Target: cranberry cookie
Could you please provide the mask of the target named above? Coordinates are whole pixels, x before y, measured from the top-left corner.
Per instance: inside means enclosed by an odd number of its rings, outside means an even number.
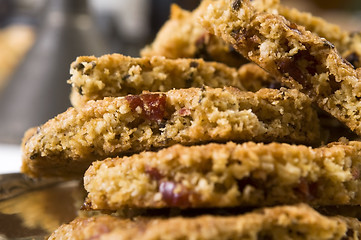
[[[30,129],[25,135],[22,146],[23,152],[23,172],[34,177],[45,176],[80,177],[92,161],[157,148],[165,147],[180,143],[187,145],[203,143],[213,141],[245,141],[249,140],[270,142],[279,141],[317,144],[320,137],[318,117],[308,97],[296,90],[277,89],[262,89],[255,93],[242,91],[233,87],[219,88],[212,88],[206,87],[175,90],[163,93],[147,93],[116,98],[108,98],[96,101],[88,101],[84,107],[78,109],[72,108],[50,120],[38,128]]]
[[[361,162],[361,142],[353,141],[351,142],[336,142],[323,147],[313,148],[300,145],[293,145],[277,143],[264,144],[251,142],[240,144],[230,142],[226,144],[210,144],[190,147],[178,145],[156,152],[146,152],[128,157],[118,158],[110,158],[103,161],[94,162],[85,174],[84,181],[85,188],[88,192],[87,204],[92,209],[105,209],[116,210],[124,207],[153,208],[175,207],[184,208],[201,208],[247,206],[265,206],[306,202],[313,205],[340,205],[361,204],[361,182],[360,178]]]

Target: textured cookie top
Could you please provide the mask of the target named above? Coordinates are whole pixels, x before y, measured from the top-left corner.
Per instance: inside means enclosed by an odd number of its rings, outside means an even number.
[[[133,58],[118,54],[111,55],[105,55],[98,58],[90,56],[79,57],[71,65],[70,71],[72,75],[69,82],[72,86],[71,102],[74,106],[79,107],[89,100],[97,100],[106,97],[113,97],[124,96],[130,94],[139,94],[145,90],[153,92],[164,92],[173,89],[208,86],[213,87],[219,87],[232,86],[244,90],[260,90],[259,88],[268,86],[275,81],[270,75],[260,68],[253,64],[248,64],[241,67],[240,72],[221,63],[211,62],[206,62],[201,59],[167,59],[163,57],[153,57]],[[254,89],[256,85],[258,89]],[[248,88],[246,89],[243,84]]]
[[[105,98],[104,100],[90,101],[83,107],[78,109],[72,108],[50,120],[37,129],[30,130],[25,136],[23,142],[23,172],[35,176],[50,176],[55,175],[62,176],[81,175],[89,165],[91,161],[168,146],[180,143],[187,145],[214,141],[278,141],[312,143],[317,143],[320,137],[319,126],[317,115],[308,97],[296,90],[287,90],[263,89],[255,93],[241,91],[235,88],[195,88],[174,90],[164,93],[147,93],[116,98]]]
[[[106,239],[175,239],[247,239],[251,240],[264,239],[328,239],[358,239],[360,230],[360,224],[357,219],[353,219],[334,217],[328,217],[321,215],[311,208],[305,205],[298,205],[296,206],[286,206],[270,208],[265,208],[254,212],[241,215],[225,217],[208,215],[192,218],[184,218],[180,217],[167,219],[154,219],[129,221],[120,219],[110,216],[101,216],[89,218],[78,218],[68,224],[64,224],[51,235],[49,239],[53,240],[58,239],[91,239],[95,238]]]
[[[294,145],[275,143],[267,144],[250,142],[242,144],[229,143],[225,144],[212,144],[189,147],[178,145],[156,152],[146,152],[128,157],[120,158],[110,158],[100,162],[95,162],[87,171],[84,178],[85,188],[88,192],[87,204],[93,209],[118,209],[124,207],[156,208],[161,207],[178,207],[183,208],[202,207],[258,206],[304,202],[316,205],[361,204],[360,180],[361,162],[361,142],[334,143],[327,146],[313,149],[302,145]]]
[[[361,86],[359,70],[355,70],[352,65],[341,57],[333,45],[325,39],[318,36],[308,31],[303,27],[288,21],[282,16],[263,12],[257,12],[252,6],[248,0],[240,1],[221,0],[211,3],[201,19],[202,24],[211,32],[221,37],[227,42],[233,45],[235,49],[262,67],[278,79],[280,79],[290,87],[297,88],[309,95],[323,109],[338,119],[360,135],[361,131],[360,111],[361,107],[360,99],[361,95]]]

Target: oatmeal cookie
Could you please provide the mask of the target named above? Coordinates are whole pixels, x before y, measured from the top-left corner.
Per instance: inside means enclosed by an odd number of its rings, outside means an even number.
[[[247,64],[241,67],[238,71],[223,64],[214,62],[206,62],[201,59],[168,59],[156,56],[155,57],[133,58],[118,54],[114,54],[102,56],[98,58],[90,56],[79,57],[71,65],[71,78],[69,82],[72,86],[71,102],[75,107],[79,107],[89,100],[96,100],[111,96],[112,97],[124,96],[130,94],[139,94],[144,90],[164,92],[173,89],[208,86],[215,87],[233,86],[242,90],[251,90],[256,91],[263,87],[271,86],[275,81],[269,74],[254,64]],[[243,85],[247,85],[247,89]]]
[[[70,223],[62,225],[50,236],[49,240],[64,239],[93,239],[98,238],[106,240],[107,239],[180,239],[245,239],[249,240],[266,239],[328,239],[359,239],[360,235],[360,223],[357,219],[340,217],[336,216],[332,217],[323,216],[308,206],[302,204],[293,206],[284,206],[260,209],[243,215],[227,216],[219,216],[207,215],[190,218],[179,217],[166,219],[130,220],[121,219],[111,216],[101,216],[89,218],[77,218]]]
[[[92,161],[157,148],[165,147],[179,143],[187,145],[203,143],[211,141],[245,141],[249,140],[258,141],[279,141],[317,144],[320,136],[318,117],[308,97],[297,90],[279,89],[262,89],[255,93],[242,91],[233,87],[217,88],[204,87],[175,90],[163,93],[147,93],[116,98],[108,98],[96,101],[88,101],[84,107],[78,109],[70,108],[65,112],[57,116],[38,128],[32,129],[27,132],[23,140],[23,163],[22,172],[32,176],[59,176],[68,177],[81,176]]]
[[[351,64],[341,57],[333,45],[328,41],[308,31],[303,27],[290,22],[281,16],[263,12],[257,12],[252,6],[248,0],[219,0],[209,5],[206,12],[201,19],[202,25],[234,46],[235,49],[262,67],[278,79],[282,79],[283,83],[290,87],[299,89],[308,95],[319,107],[338,119],[359,135],[361,135],[361,85],[361,69],[355,70]]]
[[[94,162],[84,175],[84,186],[88,193],[86,204],[92,209],[105,209],[115,210],[124,207],[153,208],[173,207],[186,208],[201,208],[247,206],[266,206],[304,202],[314,205],[338,205],[361,204],[361,183],[360,179],[361,159],[361,142],[352,141],[350,142],[336,142],[323,147],[313,148],[302,145],[291,145],[284,143],[272,143],[268,144],[248,142],[241,144],[230,142],[226,144],[211,143],[206,145],[188,147],[177,145],[155,152],[146,152],[128,157],[118,158],[109,158],[103,161]]]

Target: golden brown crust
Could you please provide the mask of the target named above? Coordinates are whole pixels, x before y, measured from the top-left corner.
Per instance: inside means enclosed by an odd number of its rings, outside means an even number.
[[[116,210],[124,207],[153,208],[171,207],[190,208],[250,206],[262,206],[306,202],[313,205],[332,205],[361,204],[361,183],[360,179],[361,163],[361,142],[334,143],[327,146],[313,149],[302,145],[294,145],[275,143],[267,144],[250,142],[242,144],[236,144],[231,142],[226,144],[212,144],[189,147],[178,145],[156,152],[146,152],[129,157],[119,158],[112,158],[99,162],[95,162],[87,171],[84,178],[85,188],[88,192],[87,203],[93,209],[105,209]]]
[[[58,239],[91,239],[96,238],[105,239],[140,239],[144,240],[157,239],[236,239],[246,239],[250,240],[263,239],[328,239],[358,239],[360,234],[360,222],[356,219],[333,217],[328,217],[321,215],[311,208],[305,205],[297,205],[295,206],[285,206],[270,208],[266,208],[250,213],[242,215],[225,217],[208,215],[192,218],[184,218],[180,217],[167,219],[152,219],[148,221],[143,221],[123,224],[126,221],[114,217],[108,216],[97,217],[88,219],[76,219],[71,223],[61,226],[58,230],[53,233],[49,239],[53,240]]]
[[[202,24],[210,31],[233,45],[235,49],[259,65],[277,78],[282,80],[287,86],[299,89],[309,95],[324,110],[344,123],[352,130],[361,136],[361,104],[359,100],[361,93],[360,73],[354,69],[352,65],[343,59],[331,43],[306,30],[302,27],[288,21],[283,16],[256,11],[247,0],[242,1],[238,8],[232,8],[233,0],[222,0],[210,4],[207,11],[202,18]]]
[[[68,177],[81,176],[92,161],[120,155],[139,152],[145,150],[170,146],[179,143],[187,145],[203,143],[211,141],[268,141],[302,142],[310,144],[319,142],[319,125],[317,115],[308,97],[296,90],[286,90],[263,89],[255,93],[249,92],[244,92],[232,87],[215,89],[206,87],[201,89],[197,88],[174,90],[164,93],[153,93],[115,98],[105,98],[104,100],[90,101],[82,108],[77,109],[71,108],[41,126],[35,134],[29,138],[24,139],[23,146],[23,172],[32,176],[59,176]]]

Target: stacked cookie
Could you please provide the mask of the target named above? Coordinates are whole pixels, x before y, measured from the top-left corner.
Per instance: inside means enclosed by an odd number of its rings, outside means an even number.
[[[71,67],[72,103],[73,107],[41,126],[27,130],[23,142],[23,172],[33,177],[84,178],[84,186],[87,192],[84,209],[110,213],[126,209],[139,210],[139,217],[128,219],[107,215],[78,218],[55,231],[49,239],[342,239],[356,239],[360,237],[361,224],[357,219],[339,215],[330,217],[322,215],[312,208],[334,206],[357,206],[361,204],[361,142],[357,141],[357,134],[361,134],[360,91],[358,61],[349,62],[345,58],[360,54],[360,42],[358,38],[325,21],[283,6],[276,0],[204,0],[198,8],[190,13],[173,5],[171,19],[164,25],[153,43],[141,51],[142,58],[134,58],[116,54],[99,57],[78,57]],[[335,143],[329,140],[345,133],[355,139],[342,138]],[[163,216],[170,209],[177,209],[179,217]],[[335,126],[327,123],[336,121],[337,128],[345,131],[334,135]],[[151,217],[146,211],[160,210]],[[343,124],[356,133],[353,137]],[[245,64],[247,58],[253,62]]]

